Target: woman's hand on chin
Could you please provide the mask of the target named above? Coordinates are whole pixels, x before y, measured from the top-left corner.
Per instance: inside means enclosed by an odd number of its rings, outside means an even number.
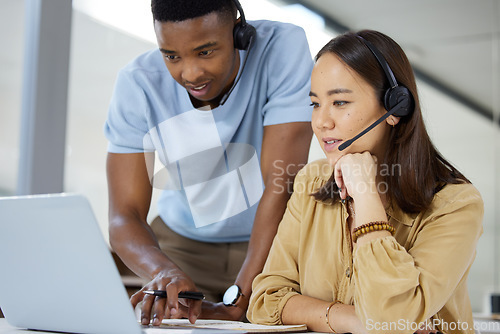
[[[334,167],[334,175],[335,181],[340,191],[340,196],[343,200],[349,196],[355,200],[367,196],[378,195],[376,180],[377,170],[377,158],[366,150],[365,152],[348,154],[341,157],[336,163]]]

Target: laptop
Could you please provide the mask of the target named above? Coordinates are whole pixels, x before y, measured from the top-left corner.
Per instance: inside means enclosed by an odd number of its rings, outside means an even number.
[[[142,327],[138,322],[107,244],[104,239],[92,210],[86,198],[75,194],[43,195],[0,198],[0,307],[8,323],[13,326],[30,329],[73,333],[134,334],[143,333]]]

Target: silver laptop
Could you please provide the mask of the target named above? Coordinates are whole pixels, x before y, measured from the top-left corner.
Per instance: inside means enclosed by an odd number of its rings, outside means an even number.
[[[108,247],[103,237],[88,201],[81,195],[56,194],[32,196],[0,198],[0,307],[8,323],[13,326],[31,329],[74,333],[139,334],[143,332],[138,322]]]

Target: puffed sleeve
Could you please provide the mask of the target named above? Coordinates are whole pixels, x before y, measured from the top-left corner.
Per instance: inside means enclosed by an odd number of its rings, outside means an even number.
[[[353,255],[353,278],[356,288],[354,296],[357,316],[366,324],[369,333],[383,332],[376,329],[375,323],[422,323],[437,313],[453,295],[460,284],[465,284],[466,277],[475,256],[476,245],[482,232],[483,203],[479,193],[471,184],[447,185],[436,195],[429,209],[422,216],[422,221],[413,228],[418,228],[413,246],[407,250],[392,237],[377,239],[356,248]],[[412,333],[411,328],[397,328],[396,332],[384,328],[383,333]]]
[[[303,170],[297,175],[294,184],[294,191],[288,203],[286,211],[280,224],[277,233],[275,237],[262,273],[257,276],[253,281],[251,298],[247,313],[247,318],[254,323],[269,325],[282,325],[281,314],[286,303],[291,297],[300,293],[298,266],[298,249],[300,233],[301,208],[306,190],[304,186],[305,178]]]

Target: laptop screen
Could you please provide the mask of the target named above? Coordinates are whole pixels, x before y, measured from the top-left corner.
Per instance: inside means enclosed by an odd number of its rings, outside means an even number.
[[[108,246],[103,236],[87,199],[80,195],[66,194],[43,195],[0,198],[0,252],[1,256],[0,293],[0,306],[7,321],[13,326],[32,329],[80,333],[137,334],[142,332],[141,327],[138,323]]]

